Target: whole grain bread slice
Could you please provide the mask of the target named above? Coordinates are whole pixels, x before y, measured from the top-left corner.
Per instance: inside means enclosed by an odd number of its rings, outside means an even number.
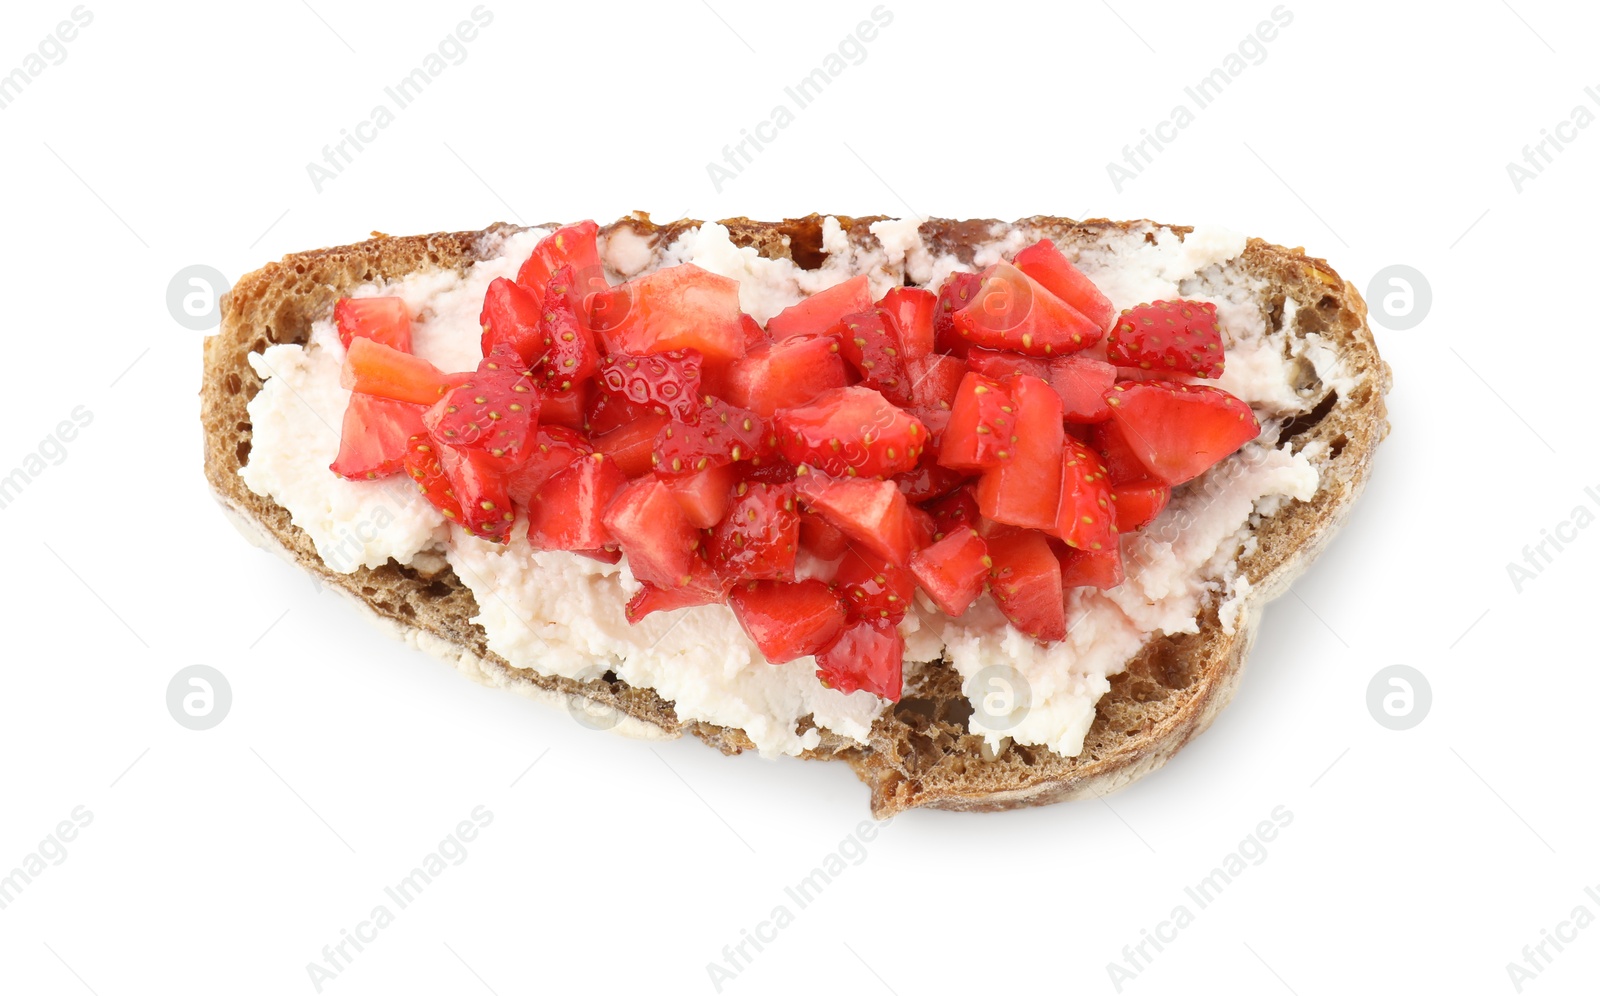
[[[957,672],[944,661],[913,670],[903,699],[880,716],[865,746],[830,733],[806,757],[845,760],[870,789],[872,812],[881,819],[910,808],[996,810],[1106,794],[1156,769],[1208,725],[1234,693],[1263,608],[1317,557],[1346,518],[1369,477],[1375,448],[1388,431],[1384,398],[1392,379],[1366,324],[1366,307],[1356,290],[1321,259],[1253,238],[1233,265],[1255,279],[1270,328],[1298,336],[1315,335],[1338,352],[1345,376],[1324,385],[1306,363],[1297,375],[1315,403],[1281,427],[1280,440],[1314,455],[1321,485],[1313,498],[1261,519],[1236,569],[1250,583],[1230,634],[1220,618],[1216,598],[1203,605],[1199,633],[1156,637],[1114,678],[1076,758],[1013,743],[993,752],[965,725],[972,709]],[[285,509],[245,487],[238,470],[249,460],[252,432],[247,404],[263,384],[247,357],[271,344],[305,343],[312,324],[355,286],[431,268],[463,270],[486,256],[513,227],[497,225],[482,231],[394,238],[378,234],[361,244],[294,254],[245,276],[223,300],[221,330],[205,342],[201,393],[206,475],[218,499],[249,535],[350,597],[408,641],[451,662],[476,680],[581,709],[587,721],[635,736],[669,738],[689,733],[729,754],[753,747],[743,731],[679,719],[671,702],[606,674],[585,683],[516,668],[488,648],[473,594],[446,566],[431,574],[394,563],[342,573],[327,567]],[[824,259],[822,215],[777,222],[725,219],[733,242],[810,269]],[[1145,222],[1078,221],[1042,216],[1016,221],[1072,252],[1129,232],[1189,234],[1192,229]],[[919,229],[930,249],[968,261],[1003,228],[996,221],[929,219]],[[637,213],[609,227],[627,226],[659,249],[701,222],[685,220],[662,226]],[[869,218],[836,217],[854,242],[870,246]]]

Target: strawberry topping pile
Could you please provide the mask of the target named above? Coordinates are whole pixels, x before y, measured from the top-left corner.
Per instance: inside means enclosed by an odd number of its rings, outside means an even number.
[[[898,626],[919,590],[943,613],[960,617],[987,591],[1012,625],[1041,642],[1065,639],[1067,591],[1117,586],[1124,576],[1119,540],[1154,521],[1179,487],[1258,436],[1260,425],[1247,403],[1200,381],[1220,377],[1225,361],[1215,306],[1198,301],[1155,301],[1121,312],[1047,239],[977,273],[953,273],[937,291],[898,286],[874,302],[865,274],[820,292],[760,324],[740,310],[737,282],[686,263],[611,286],[599,259],[596,224],[587,221],[545,237],[513,279],[491,282],[480,314],[482,358],[474,371],[445,373],[411,352],[411,315],[401,298],[340,299],[333,318],[347,352],[341,382],[352,391],[333,472],[357,481],[406,472],[429,502],[473,537],[506,544],[520,514],[535,549],[566,550],[615,564],[623,556],[641,587],[625,608],[630,623],[654,612],[724,602],[769,662],[814,657],[824,685],[899,700],[904,647]]]

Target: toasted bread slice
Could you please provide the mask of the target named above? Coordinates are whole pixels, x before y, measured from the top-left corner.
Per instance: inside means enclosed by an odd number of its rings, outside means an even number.
[[[1110,683],[1078,755],[1065,758],[1043,747],[1006,743],[997,749],[966,727],[971,708],[958,673],[943,661],[910,670],[904,698],[878,718],[865,745],[824,730],[809,758],[846,760],[871,790],[872,813],[881,818],[918,806],[956,810],[999,810],[1112,792],[1155,769],[1211,722],[1235,691],[1263,607],[1315,559],[1349,513],[1368,478],[1375,449],[1388,430],[1384,400],[1391,374],[1377,353],[1358,291],[1321,260],[1252,238],[1242,254],[1224,265],[1241,270],[1271,331],[1313,337],[1337,354],[1340,374],[1325,383],[1310,363],[1299,363],[1293,387],[1306,404],[1279,427],[1279,441],[1310,454],[1320,480],[1313,497],[1251,519],[1251,537],[1232,567],[1243,583],[1225,608],[1216,596],[1202,603],[1198,632],[1155,636]],[[395,238],[380,235],[362,244],[295,254],[243,277],[224,300],[221,331],[205,342],[202,402],[207,477],[223,505],[250,535],[356,601],[414,645],[436,654],[476,680],[581,709],[596,723],[636,737],[671,738],[690,733],[729,754],[753,748],[744,731],[679,719],[670,700],[607,675],[583,683],[512,666],[489,648],[473,594],[447,566],[432,573],[394,563],[342,573],[327,566],[284,508],[248,489],[238,473],[250,456],[252,429],[247,405],[263,383],[247,359],[272,344],[303,343],[337,298],[359,285],[433,268],[462,271],[489,253],[512,228],[498,225],[484,231]],[[930,219],[918,233],[930,252],[967,262],[1012,227],[1052,238],[1069,254],[1100,251],[1110,239],[1190,235],[1191,228],[1150,223],[1034,217],[1014,223]],[[736,244],[813,269],[823,258],[823,217],[815,216],[770,223],[738,218],[723,222]],[[656,253],[700,222],[686,220],[660,227],[641,214],[619,221]],[[837,219],[856,244],[875,242],[868,228],[878,217]]]

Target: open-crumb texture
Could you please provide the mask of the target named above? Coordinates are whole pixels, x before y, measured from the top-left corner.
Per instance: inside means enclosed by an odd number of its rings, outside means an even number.
[[[1390,373],[1377,354],[1358,293],[1321,260],[1253,238],[1235,263],[1261,282],[1264,312],[1276,330],[1294,300],[1291,335],[1317,334],[1338,350],[1350,387],[1341,396],[1307,369],[1300,374],[1322,400],[1281,430],[1299,448],[1314,442],[1322,485],[1315,497],[1262,520],[1238,571],[1253,582],[1250,604],[1229,636],[1209,605],[1199,633],[1153,639],[1111,684],[1079,756],[1066,759],[1044,748],[1011,744],[992,754],[965,727],[971,708],[955,671],[941,660],[913,670],[904,698],[880,717],[865,748],[827,732],[807,757],[846,760],[871,790],[873,813],[882,818],[915,806],[970,810],[1004,809],[1111,791],[1156,768],[1205,727],[1232,695],[1263,602],[1281,591],[1325,546],[1366,482],[1376,445],[1388,431],[1384,402]],[[730,754],[753,747],[742,731],[678,719],[670,702],[611,676],[581,683],[514,668],[488,648],[473,595],[447,567],[432,575],[394,564],[345,574],[329,570],[283,508],[247,489],[237,472],[248,461],[252,433],[247,406],[262,384],[246,357],[273,344],[306,342],[312,324],[355,286],[430,268],[462,270],[492,251],[509,226],[480,231],[394,238],[380,235],[357,245],[298,253],[243,277],[224,300],[221,331],[206,341],[201,392],[207,478],[223,504],[262,527],[292,558],[320,579],[361,599],[378,615],[471,652],[502,683],[528,682],[549,691],[590,700],[674,735],[689,733]],[[773,222],[724,219],[733,241],[811,270],[823,263],[823,215]],[[1149,223],[1034,217],[1017,223],[1047,234],[1064,247],[1091,245],[1111,234],[1166,227],[1182,236],[1190,229]],[[993,239],[996,221],[929,219],[920,228],[932,250],[971,262],[975,247]],[[639,212],[616,222],[652,240],[658,251],[700,222],[686,219],[659,227]],[[880,217],[835,217],[856,243],[871,244],[868,226]]]

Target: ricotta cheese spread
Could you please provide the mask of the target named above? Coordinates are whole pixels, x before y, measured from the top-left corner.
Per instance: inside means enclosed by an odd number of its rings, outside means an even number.
[[[254,428],[250,460],[240,473],[248,487],[285,507],[330,567],[343,572],[386,564],[436,564],[441,553],[476,599],[489,647],[516,668],[584,680],[608,672],[671,700],[680,719],[742,729],[763,754],[796,754],[819,745],[821,729],[862,743],[887,703],[867,692],[844,693],[821,686],[812,658],[768,664],[724,604],[651,614],[635,626],[624,621],[624,605],[639,586],[624,562],[612,566],[568,552],[533,550],[519,521],[508,545],[489,544],[452,528],[403,475],[376,482],[345,481],[331,472],[349,393],[338,383],[344,352],[330,317],[315,323],[305,345],[274,345],[249,360],[266,383],[248,406]],[[1160,517],[1124,544],[1126,582],[1113,590],[1076,589],[1069,595],[1067,639],[1046,647],[1013,628],[986,594],[961,618],[947,618],[921,596],[902,624],[909,677],[922,662],[950,658],[975,709],[968,726],[997,751],[1009,740],[1077,755],[1110,681],[1153,635],[1197,631],[1201,608],[1214,597],[1225,629],[1234,631],[1251,588],[1235,567],[1239,554],[1252,548],[1251,523],[1317,491],[1314,452],[1277,443],[1279,424],[1319,399],[1297,388],[1297,370],[1309,368],[1327,385],[1349,384],[1335,351],[1317,339],[1270,329],[1252,277],[1226,265],[1246,247],[1242,235],[1200,227],[1186,238],[1152,227],[1110,234],[1074,260],[1119,309],[1157,299],[1183,297],[1215,303],[1223,330],[1227,366],[1218,385],[1251,404],[1264,424],[1261,437],[1178,491]],[[707,222],[657,251],[626,226],[600,244],[602,259],[618,279],[685,262],[739,280],[742,308],[762,322],[805,297],[865,271],[875,297],[906,282],[935,289],[950,272],[974,268],[925,244],[915,219],[879,221],[870,227],[876,246],[855,246],[833,217],[823,228],[824,264],[811,271],[734,245],[725,227]],[[478,314],[487,285],[496,277],[512,277],[546,231],[531,230],[493,239],[482,260],[463,273],[433,270],[357,288],[351,296],[397,295],[412,308],[414,352],[445,370],[471,370],[480,358]],[[973,257],[980,268],[1035,241],[1040,233],[1001,225]]]

